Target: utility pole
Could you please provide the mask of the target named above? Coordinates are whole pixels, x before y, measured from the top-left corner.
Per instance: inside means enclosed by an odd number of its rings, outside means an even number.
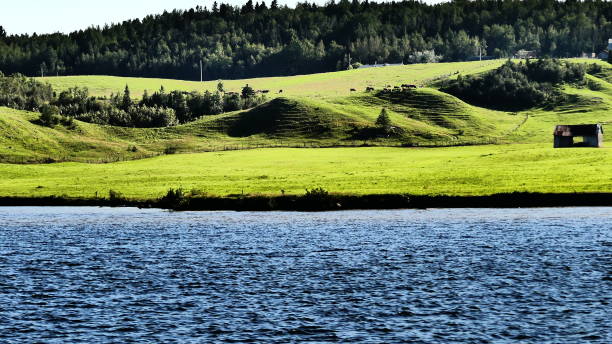
[[[203,70],[202,61],[200,58],[200,78],[201,76],[200,80],[201,78],[200,82],[203,82]]]

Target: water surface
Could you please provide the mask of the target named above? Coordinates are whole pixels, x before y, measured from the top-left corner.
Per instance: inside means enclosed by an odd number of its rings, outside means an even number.
[[[47,343],[132,343],[285,342],[544,343],[612,343],[612,208],[462,209],[378,211],[354,211],[319,213],[273,212],[269,213],[205,212],[174,213],[157,210],[85,208],[26,208],[0,208],[0,343],[42,342]]]

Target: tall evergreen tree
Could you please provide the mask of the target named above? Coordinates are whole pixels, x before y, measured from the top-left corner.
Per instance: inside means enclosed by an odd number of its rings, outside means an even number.
[[[128,85],[125,86],[125,87],[123,96],[121,102],[121,109],[125,110],[127,111],[131,105],[133,105],[131,97],[130,92]]]
[[[385,130],[390,128],[392,124],[389,116],[386,109],[384,108],[383,108],[380,113],[376,121],[376,125],[381,128],[385,129]]]

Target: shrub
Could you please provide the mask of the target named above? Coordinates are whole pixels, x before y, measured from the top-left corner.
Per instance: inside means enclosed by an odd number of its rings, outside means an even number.
[[[110,189],[109,192],[109,200],[112,206],[113,205],[120,205],[125,203],[127,199],[126,198],[121,192],[116,191],[112,189]]]
[[[21,73],[6,77],[0,74],[0,106],[5,106],[21,110],[37,111],[44,105],[52,101],[54,96],[52,88],[49,84],[39,82],[34,79],[25,77]]]
[[[329,192],[325,189],[321,187],[317,187],[319,188],[307,189],[304,197],[308,199],[327,199],[329,196]]]
[[[45,126],[52,127],[58,124],[60,120],[59,115],[59,110],[57,106],[46,104],[41,107],[40,112],[41,113],[39,119],[40,123]]]
[[[169,146],[164,149],[164,154],[168,155],[175,154],[177,153],[178,148],[174,146]]]
[[[162,196],[159,200],[160,205],[165,208],[170,209],[174,209],[176,210],[185,208],[189,204],[189,200],[181,188],[175,189],[170,188],[167,192],[166,195]]]
[[[333,198],[328,191],[321,187],[317,187],[319,188],[306,189],[306,193],[302,198],[302,206],[304,209],[315,210],[321,210],[337,208]]]

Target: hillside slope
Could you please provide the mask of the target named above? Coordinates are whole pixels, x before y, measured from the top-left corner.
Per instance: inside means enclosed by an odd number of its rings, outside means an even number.
[[[382,88],[387,85],[416,84],[422,84],[439,77],[445,77],[459,72],[465,74],[477,73],[499,67],[505,60],[425,64],[417,64],[360,69],[336,72],[291,76],[233,80],[222,80],[227,91],[238,92],[247,83],[257,90],[269,90],[271,96],[279,95],[288,96],[303,96],[319,98],[324,98],[350,95],[352,88],[362,92],[367,87]],[[133,97],[141,97],[145,90],[152,91],[159,90],[162,85],[167,91],[173,90],[190,91],[203,91],[207,90],[214,92],[217,88],[218,81],[210,81],[200,82],[164,79],[103,76],[62,76],[54,77],[35,78],[38,80],[50,83],[56,91],[62,91],[72,87],[87,87],[93,96],[108,96],[112,93],[122,92],[127,84]]]
[[[50,129],[35,122],[38,114],[4,108],[0,108],[0,161],[9,162],[77,161],[102,162],[141,158],[171,152],[192,152],[277,146],[300,147],[374,145],[449,145],[487,143],[495,142],[517,125],[520,119],[516,116],[473,107],[451,96],[432,89],[425,88],[408,92],[385,92],[363,93],[327,101],[308,98],[296,98],[278,97],[254,109],[213,116],[207,116],[188,124],[164,128],[129,128],[97,125],[75,121],[74,129],[59,125]],[[397,135],[380,135],[376,130],[375,121],[382,108],[388,109],[392,124],[401,130]]]
[[[468,104],[455,97],[432,88],[382,91],[391,81],[425,82],[440,73],[463,69],[471,73],[492,69],[503,61],[490,61],[486,64],[477,62],[390,67],[282,78],[257,79],[252,81],[255,86],[285,85],[285,93],[272,95],[268,102],[254,109],[204,117],[188,124],[165,128],[131,128],[95,125],[77,121],[74,128],[59,126],[48,128],[35,124],[38,114],[4,108],[0,108],[0,162],[22,163],[64,161],[105,162],[137,159],[175,152],[184,153],[265,147],[319,147],[372,145],[391,146],[441,146],[494,143],[550,143],[553,126],[557,124],[608,123],[612,122],[612,85],[608,81],[612,71],[606,63],[604,72],[588,77],[593,86],[580,88],[566,86],[563,90],[569,100],[564,103],[512,113],[487,109]],[[376,130],[375,122],[382,108],[387,108],[393,126],[399,129],[391,135],[381,135]],[[60,87],[72,87],[74,80],[104,84],[106,78],[74,77],[70,78],[48,78],[57,81],[71,81]],[[383,85],[372,92],[350,92],[349,87],[358,81],[364,85]],[[202,84],[170,80],[165,80],[167,89],[196,87]],[[151,84],[149,79],[112,78],[112,83],[131,81],[144,82],[133,88],[143,90]],[[227,82],[236,87],[245,84],[246,80]],[[108,85],[99,89],[99,95],[111,90]],[[328,92],[324,93],[318,88],[327,84]]]

